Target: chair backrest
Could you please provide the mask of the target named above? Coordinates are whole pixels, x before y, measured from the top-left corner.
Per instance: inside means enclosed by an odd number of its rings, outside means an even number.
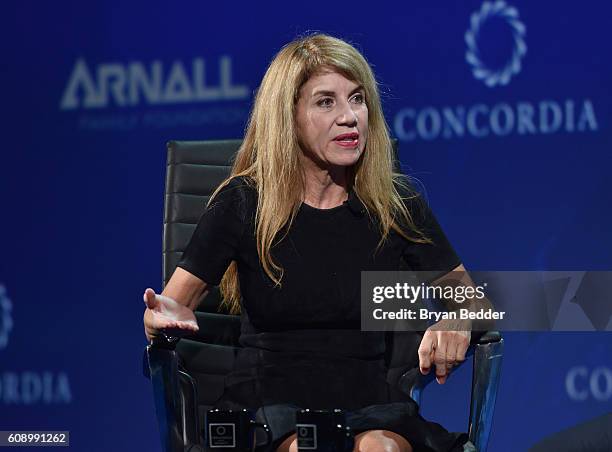
[[[216,187],[229,175],[232,160],[242,140],[225,140],[221,141],[172,141],[167,144],[167,164],[164,211],[163,254],[163,284],[168,283],[194,231],[199,218]],[[199,306],[196,315],[200,329],[198,333],[182,339],[176,346],[181,368],[186,374],[181,375],[181,394],[183,401],[184,415],[194,419],[201,430],[205,413],[224,391],[224,376],[232,370],[239,349],[240,321],[238,316],[230,315],[219,307],[221,299],[218,288],[212,288]],[[197,397],[192,404],[194,391]]]
[[[241,140],[224,140],[222,141],[170,141],[167,145],[167,166],[164,211],[163,252],[163,283],[166,284],[172,275],[194,231],[199,218],[210,196],[221,182],[229,175],[232,161],[241,143]],[[214,288],[200,305],[199,311],[216,312],[220,302],[219,292]]]
[[[167,169],[164,212],[163,261],[163,281],[165,285],[170,278],[195,229],[198,220],[210,196],[219,184],[229,175],[232,162],[242,140],[224,140],[220,141],[170,141],[167,146]],[[238,316],[228,315],[227,311],[219,311],[220,295],[215,287],[202,302],[196,313],[201,330],[197,335],[181,340],[177,347],[184,369],[195,378],[198,388],[198,403],[208,407],[223,393],[223,374],[230,371],[237,350],[240,325]],[[388,379],[390,383],[395,383],[401,374],[408,369],[415,367],[417,348],[421,338],[415,333],[395,333],[387,333],[387,345],[386,362],[389,369]],[[394,150],[397,157],[397,141],[393,141]]]

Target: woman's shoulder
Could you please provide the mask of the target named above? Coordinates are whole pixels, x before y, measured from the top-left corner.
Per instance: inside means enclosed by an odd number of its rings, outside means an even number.
[[[238,176],[233,176],[226,180],[223,187],[220,191],[232,191],[253,192],[257,193],[256,183],[251,177],[247,176],[240,175]]]
[[[221,187],[212,198],[209,205],[209,209],[230,209],[239,215],[242,219],[246,219],[256,208],[257,200],[257,189],[254,180],[247,176],[234,176],[223,182]]]
[[[257,195],[257,190],[255,182],[253,179],[247,176],[233,176],[221,182],[220,187],[213,198],[213,201],[218,199],[239,198],[247,196]]]
[[[407,209],[411,215],[416,214],[422,214],[423,209],[426,207],[426,202],[421,192],[417,187],[416,181],[406,175],[402,174],[393,179],[394,185],[396,190]]]

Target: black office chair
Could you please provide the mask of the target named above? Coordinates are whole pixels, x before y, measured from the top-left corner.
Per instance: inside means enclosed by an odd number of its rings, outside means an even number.
[[[205,413],[223,392],[224,375],[230,372],[239,349],[240,317],[219,310],[220,297],[218,289],[214,287],[195,312],[200,332],[182,339],[162,335],[145,348],[144,374],[152,380],[159,429],[163,451],[176,452],[201,448]],[[164,214],[163,269],[164,285],[168,282],[192,234],[211,193],[229,175],[231,160],[240,145],[240,140],[202,142],[174,141],[168,143],[167,167]],[[489,332],[473,339],[469,352],[473,357],[472,389],[468,432],[470,439],[478,451],[485,451],[489,438],[502,361],[503,340],[498,332]],[[434,371],[424,377],[419,373],[417,352],[421,337],[417,332],[388,332],[386,336],[386,360],[389,383],[394,384],[420,404],[424,387],[434,379]],[[397,154],[397,141],[394,145]]]

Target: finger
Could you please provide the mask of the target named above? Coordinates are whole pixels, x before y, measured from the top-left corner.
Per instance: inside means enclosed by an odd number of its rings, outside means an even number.
[[[424,335],[418,350],[419,360],[419,366],[420,370],[423,375],[427,375],[431,369],[433,358],[433,351],[435,348],[435,335],[429,331],[426,331]]]
[[[186,329],[192,331],[196,331],[200,330],[196,322],[192,321],[180,321],[178,322],[177,323],[178,327],[182,329]]]
[[[436,367],[436,378],[441,385],[444,381],[441,377],[445,377],[447,374],[446,361],[446,357],[448,344],[447,340],[444,335],[440,335],[438,339],[438,345],[435,351],[434,358],[434,363]]]
[[[466,358],[466,353],[469,347],[469,339],[465,336],[463,340],[458,342],[457,347],[456,357],[456,361],[458,364],[463,362]]]
[[[173,320],[163,319],[158,319],[158,320],[155,324],[155,328],[160,330],[162,329],[173,328],[177,328],[178,324],[179,323]]]
[[[452,335],[447,347],[446,359],[446,363],[447,373],[449,373],[452,368],[456,365],[457,355],[457,348],[460,342],[460,337],[457,335]],[[448,333],[451,334],[453,333]]]
[[[157,301],[155,292],[152,288],[147,288],[144,293],[143,298],[146,305],[149,309],[153,309],[158,306],[158,301]]]

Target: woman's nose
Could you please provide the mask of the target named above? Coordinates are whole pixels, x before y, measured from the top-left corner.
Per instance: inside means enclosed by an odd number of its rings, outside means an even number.
[[[341,109],[336,120],[338,125],[345,125],[352,126],[356,125],[358,119],[356,114],[353,110],[348,102],[343,105]]]

